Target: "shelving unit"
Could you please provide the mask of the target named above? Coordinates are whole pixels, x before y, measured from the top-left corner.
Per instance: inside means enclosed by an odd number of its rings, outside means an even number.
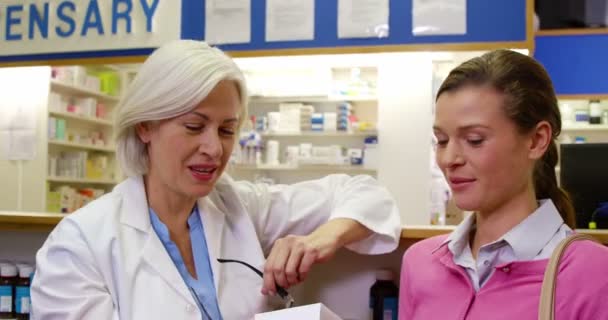
[[[260,68],[260,64],[250,64],[246,62],[241,66],[247,77],[251,94],[249,98],[249,113],[257,118],[268,117],[268,113],[280,111],[280,104],[300,104],[312,106],[315,113],[335,113],[337,118],[344,117],[344,113],[340,114],[342,104],[346,103],[350,104],[348,111],[357,117],[362,127],[353,126],[353,132],[337,131],[309,131],[304,124],[299,128],[307,131],[291,132],[272,131],[260,133],[264,147],[269,140],[277,140],[279,147],[279,157],[280,165],[263,165],[231,164],[227,171],[237,179],[273,181],[277,183],[293,183],[305,180],[319,178],[332,173],[363,174],[377,176],[378,169],[369,169],[361,165],[340,165],[318,164],[312,165],[303,163],[338,163],[340,159],[325,159],[327,148],[332,148],[334,157],[339,157],[335,150],[342,150],[342,159],[348,156],[348,149],[364,149],[366,136],[379,136],[376,127],[378,120],[378,99],[376,88],[378,76],[377,66],[354,61],[352,62],[336,61],[304,70],[298,67],[292,68]],[[297,147],[299,151],[306,144],[312,144],[311,159],[299,152],[300,161],[298,165],[288,165],[285,155],[288,147]],[[262,149],[262,161],[265,162],[266,150]],[[298,121],[292,117],[290,121]],[[297,126],[292,122],[291,127]],[[285,79],[289,79],[287,86]]]
[[[69,112],[49,111],[49,115],[60,118],[79,121],[84,123],[93,124],[110,127],[114,124],[109,120],[91,117],[88,117]]]
[[[273,103],[296,102],[307,102],[311,103],[318,102],[367,102],[372,103],[377,102],[377,97],[369,95],[363,96],[348,96],[328,95],[326,96],[250,96],[250,103]]]
[[[71,96],[86,97],[92,97],[100,100],[105,102],[114,103],[118,102],[119,98],[105,94],[101,92],[95,91],[65,83],[55,80],[51,80],[51,90],[59,93]]]
[[[350,132],[345,132],[337,131],[333,132],[317,131],[304,131],[292,133],[286,132],[271,132],[261,133],[262,137],[307,137],[305,138],[312,137],[360,137],[373,136],[378,135],[378,131],[374,130],[372,131]]]
[[[51,196],[47,192],[45,201],[47,209],[57,210],[57,199],[64,198],[55,194],[64,192],[62,186],[67,186],[79,191],[83,189],[94,189],[88,193],[94,197],[104,192],[109,192],[121,177],[116,164],[115,146],[108,145],[113,134],[113,124],[111,120],[114,109],[119,100],[118,96],[109,95],[101,91],[101,86],[105,86],[109,92],[120,92],[123,84],[121,68],[113,65],[103,66],[70,68],[56,71],[60,79],[50,79],[50,91],[60,96],[49,99],[48,112],[48,118],[57,119],[55,124],[65,121],[64,133],[56,139],[54,134],[49,129],[48,140],[48,154],[46,183],[48,192],[56,192]],[[82,83],[83,69],[87,76],[108,77],[100,73],[113,73],[121,81],[113,87],[103,83],[100,77],[100,90],[92,90],[72,83]],[[69,171],[61,170],[60,162],[64,163],[63,168],[69,164]],[[97,144],[89,144],[75,141],[97,141]],[[91,98],[96,100],[81,100],[79,99]],[[106,143],[99,144],[99,138]],[[79,199],[76,206],[81,205]],[[98,176],[102,177],[98,179],[92,177]],[[51,165],[56,169],[51,170]]]
[[[366,168],[362,166],[348,165],[299,165],[295,166],[287,165],[240,165],[236,164],[231,167],[237,170],[247,170],[270,171],[310,171],[335,172],[354,173],[358,173],[375,174],[378,170]]]
[[[608,133],[608,124],[585,124],[587,123],[577,124],[576,123],[572,124],[564,125],[562,131],[589,131],[600,132],[604,132]]]
[[[66,141],[54,140],[50,140],[49,139],[48,144],[54,146],[59,146],[71,148],[75,149],[88,150],[105,152],[110,153],[114,153],[116,148],[112,147],[98,146],[85,144]]]
[[[105,179],[96,179],[78,178],[66,177],[48,176],[46,180],[50,182],[67,183],[79,184],[102,185],[113,185],[117,184],[117,181],[113,180]]]
[[[608,124],[604,123],[600,124],[590,124],[586,122],[575,122],[572,118],[568,121],[562,120],[562,131],[560,137],[560,143],[579,143],[575,140],[580,137],[584,138],[584,143],[608,143]],[[603,119],[603,112],[608,111],[608,104],[604,101],[608,99],[608,95],[569,95],[567,96],[562,95],[558,96],[561,111],[566,104],[574,112],[580,110],[588,110],[589,106],[591,100],[600,100],[600,106],[602,110],[602,121]],[[555,169],[558,182],[561,185],[561,168],[560,166],[563,155],[560,153],[560,161]],[[558,149],[562,147],[558,145]]]

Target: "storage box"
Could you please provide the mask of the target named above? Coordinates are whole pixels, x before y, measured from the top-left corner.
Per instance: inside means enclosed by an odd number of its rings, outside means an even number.
[[[98,74],[100,82],[100,86],[101,92],[111,96],[118,96],[120,88],[120,80],[117,74],[113,72],[104,72]]]
[[[313,304],[270,312],[255,315],[255,320],[283,320],[287,319],[292,320],[343,320],[321,303],[316,304]]]
[[[91,91],[100,92],[101,84],[101,82],[99,78],[95,76],[89,76],[87,75],[85,79],[85,88],[91,90]]]

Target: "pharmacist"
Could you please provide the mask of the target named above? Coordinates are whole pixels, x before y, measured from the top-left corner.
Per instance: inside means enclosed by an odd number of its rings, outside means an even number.
[[[295,184],[270,186],[234,181],[223,172],[230,156],[240,124],[246,117],[247,96],[243,75],[234,62],[219,50],[211,48],[202,42],[183,40],[166,44],[148,57],[116,110],[117,156],[123,170],[129,177],[110,193],[63,219],[37,254],[37,271],[31,290],[33,319],[252,319],[256,313],[267,311],[269,302],[280,287],[288,288],[303,281],[313,265],[328,260],[341,246],[365,255],[391,252],[397,247],[400,231],[399,213],[388,191],[368,176],[331,175],[323,179]],[[218,263],[218,258],[241,260],[265,272],[263,278],[239,263]]]

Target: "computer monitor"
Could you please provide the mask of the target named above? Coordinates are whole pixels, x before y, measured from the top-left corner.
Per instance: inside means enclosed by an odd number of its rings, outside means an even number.
[[[608,202],[608,143],[585,143],[581,144],[561,144],[561,172],[560,177],[561,187],[568,191],[572,197],[576,213],[576,218],[577,228],[588,228],[592,213],[598,208],[601,202]],[[598,225],[598,227],[602,227],[606,228],[607,226]]]

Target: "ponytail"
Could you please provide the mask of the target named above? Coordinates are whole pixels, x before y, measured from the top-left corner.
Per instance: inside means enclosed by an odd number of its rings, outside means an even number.
[[[558,186],[555,169],[558,159],[558,154],[555,140],[552,140],[548,149],[543,156],[540,161],[538,161],[534,170],[534,182],[536,197],[539,199],[543,199],[550,198],[553,202],[566,224],[573,229],[576,227],[575,212],[571,199],[567,192]]]

